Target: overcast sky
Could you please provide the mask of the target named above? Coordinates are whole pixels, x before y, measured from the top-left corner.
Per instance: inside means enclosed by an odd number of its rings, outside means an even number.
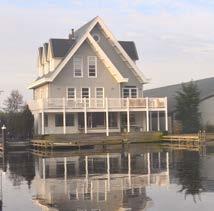
[[[26,100],[31,98],[32,92],[26,88],[31,81],[35,79],[37,75],[36,64],[37,48],[50,38],[66,38],[72,27],[77,28],[97,15],[101,17],[119,40],[133,40],[136,44],[140,59],[138,64],[146,76],[151,79],[151,83],[145,86],[145,89],[168,85],[185,81],[194,80],[214,76],[214,0],[110,0],[106,1],[98,0],[91,0],[85,1],[73,0],[0,0],[0,90],[4,90],[4,94],[0,95],[0,104],[12,89],[19,89]]]

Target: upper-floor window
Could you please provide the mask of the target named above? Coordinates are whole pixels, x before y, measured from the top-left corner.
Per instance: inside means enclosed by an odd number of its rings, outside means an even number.
[[[90,89],[88,88],[82,88],[81,93],[82,98],[90,98]]]
[[[68,89],[67,87],[67,98],[72,99],[76,98],[76,89],[74,88],[69,87]]]
[[[102,87],[96,87],[96,98],[104,98],[104,88]]]
[[[125,87],[127,88],[123,88],[123,98],[137,98],[138,96],[138,89],[135,87]]]
[[[95,56],[88,56],[88,77],[92,77],[93,78],[97,77],[97,57]]]
[[[80,57],[74,57],[73,60],[73,69],[74,77],[83,77],[83,65],[82,58]]]

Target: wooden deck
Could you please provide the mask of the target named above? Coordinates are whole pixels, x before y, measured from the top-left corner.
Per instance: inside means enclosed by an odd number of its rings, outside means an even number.
[[[63,135],[61,137],[57,136],[52,136],[48,137],[44,140],[39,139],[35,140],[31,140],[31,145],[36,148],[43,148],[47,149],[64,148],[75,147],[80,148],[85,146],[106,145],[113,145],[122,144],[137,143],[160,142],[160,133],[154,132],[152,133],[137,132],[133,133],[124,133],[116,134],[109,136],[94,134],[96,135],[88,134],[89,135],[82,134],[76,135],[76,134],[68,136],[67,137]]]

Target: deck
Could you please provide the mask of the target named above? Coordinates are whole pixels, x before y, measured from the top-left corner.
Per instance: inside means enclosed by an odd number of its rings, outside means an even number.
[[[66,109],[66,111],[75,112],[82,112],[85,108],[89,111],[103,111],[105,112],[107,108],[110,111],[126,111],[127,108],[134,111],[140,111],[144,110],[146,111],[148,109],[152,111],[160,110],[164,111],[167,107],[167,98],[83,98],[85,99],[79,98],[74,99],[58,98],[49,98],[47,99],[42,99],[30,101],[29,104],[31,110],[34,111],[56,112],[62,110]]]

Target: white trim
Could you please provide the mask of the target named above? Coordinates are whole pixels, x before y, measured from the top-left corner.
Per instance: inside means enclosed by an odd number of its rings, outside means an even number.
[[[124,78],[118,70],[111,61],[105,53],[93,38],[89,33],[88,35],[88,40],[91,45],[94,49],[97,54],[101,59],[104,64],[113,76],[117,81],[118,82],[120,83],[124,82],[128,82],[128,79]]]
[[[76,100],[76,88],[74,87],[66,87],[66,98],[67,100],[74,99]],[[73,88],[74,90],[74,98],[68,98],[68,90],[69,88]]]
[[[31,89],[37,87],[35,86],[40,86],[42,82],[43,83],[52,82],[63,68],[68,62],[86,39],[88,38],[88,39],[92,45],[93,46],[99,51],[98,53],[102,55],[102,58],[104,55],[105,60],[107,59],[106,63],[111,66],[108,69],[120,84],[122,82],[127,82],[128,80],[122,77],[120,73],[111,62],[104,52],[102,50],[94,39],[90,34],[90,32],[97,23],[99,23],[99,24],[105,33],[121,53],[124,57],[130,66],[130,68],[135,74],[139,79],[140,83],[147,83],[148,81],[143,74],[121,46],[113,35],[110,31],[105,25],[103,21],[102,21],[100,17],[96,17],[91,23],[83,36],[78,40],[76,44],[71,50],[68,54],[59,64],[56,68],[52,75],[48,78],[42,78],[41,80],[35,81],[27,88]]]
[[[88,78],[97,78],[97,56],[87,56],[87,66]],[[89,60],[92,58],[94,58],[95,66],[95,76],[89,76]]]
[[[105,91],[104,87],[95,87],[95,98],[97,98],[97,93],[97,88],[99,88],[103,90],[103,97],[102,98],[105,98]],[[98,98],[98,99],[102,99],[100,98]]]
[[[80,92],[82,101],[84,98],[82,96],[82,89],[84,88],[88,88],[89,92],[89,98],[85,98],[90,100],[91,96],[91,92],[90,87],[81,87],[81,94]]]
[[[99,42],[100,41],[100,37],[99,34],[95,33],[93,33],[92,36],[96,42]],[[94,36],[97,36],[98,40],[95,40]]]
[[[138,91],[139,91],[137,87],[123,87],[122,90],[122,98],[126,98],[124,96],[124,89],[129,89],[129,94],[128,98],[132,98],[131,93],[131,89],[136,89],[136,98],[138,98]]]
[[[81,56],[74,56],[72,59],[73,66],[72,64],[73,76],[75,78],[83,78],[83,57]],[[81,72],[81,76],[77,76],[75,75],[74,60],[76,59],[80,59]]]
[[[133,60],[132,62],[132,60],[121,46],[117,40],[113,35],[109,29],[107,27],[103,21],[100,17],[97,17],[97,21],[100,25],[103,30],[113,43],[115,47],[117,47],[119,51],[120,51],[123,56],[127,61],[132,68],[129,69],[135,70],[134,71],[140,82],[144,83],[148,83],[148,79],[146,79],[144,75],[141,71],[137,66]]]

